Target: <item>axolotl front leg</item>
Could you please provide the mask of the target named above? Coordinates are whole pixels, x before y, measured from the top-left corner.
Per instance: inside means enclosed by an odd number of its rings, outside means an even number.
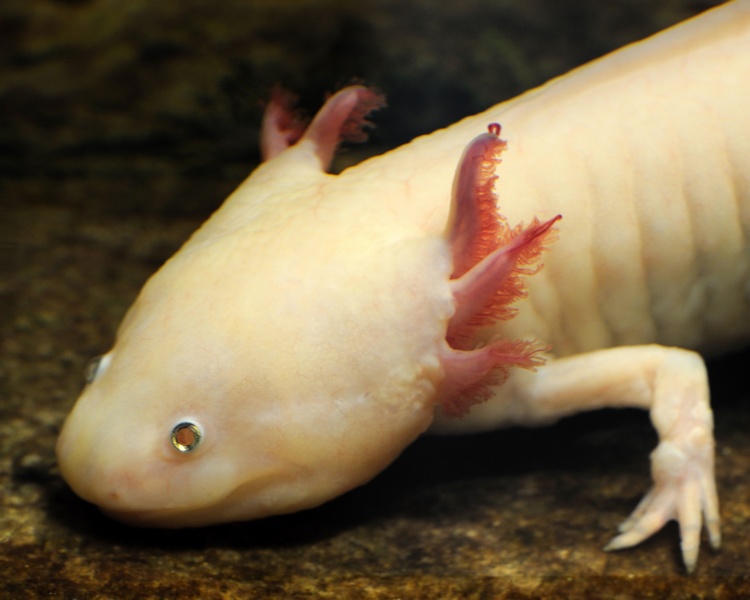
[[[603,408],[635,407],[650,411],[651,420],[659,436],[659,444],[651,455],[652,487],[630,517],[620,525],[620,534],[605,547],[610,550],[631,547],[651,536],[670,520],[677,520],[680,528],[682,554],[687,570],[692,571],[697,561],[702,523],[706,525],[711,545],[716,548],[720,545],[720,524],[717,494],[714,477],[714,454],[713,423],[705,365],[701,357],[692,351],[655,345],[617,347],[547,361],[544,367],[527,377],[518,377],[509,383],[511,400],[505,407],[509,420],[528,423],[549,422],[578,412]]]

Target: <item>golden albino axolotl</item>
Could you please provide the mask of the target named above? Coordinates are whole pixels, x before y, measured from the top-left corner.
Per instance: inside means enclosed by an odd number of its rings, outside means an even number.
[[[354,85],[332,96],[307,128],[299,124],[280,93],[268,104],[263,131],[264,161],[172,258],[148,281],[119,328],[113,348],[90,366],[85,389],[63,427],[57,449],[62,474],[76,492],[117,519],[137,525],[179,527],[254,518],[315,506],[372,478],[425,430],[473,431],[513,424],[547,423],[576,412],[605,407],[648,408],[660,441],[652,456],[653,487],[607,548],[623,548],[639,543],[672,519],[679,521],[685,565],[694,568],[703,525],[714,547],[720,544],[711,411],[704,363],[697,351],[712,353],[745,344],[750,336],[750,0],[738,0],[594,62],[511,101],[332,176],[325,172],[340,140],[361,137],[366,114],[382,102],[376,92]]]

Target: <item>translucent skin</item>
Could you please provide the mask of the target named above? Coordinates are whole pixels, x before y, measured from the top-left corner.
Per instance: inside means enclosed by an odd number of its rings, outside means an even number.
[[[371,478],[432,423],[444,431],[487,429],[514,422],[533,424],[604,406],[636,406],[650,410],[661,441],[652,457],[654,486],[609,547],[620,548],[641,542],[673,517],[679,521],[686,567],[695,566],[701,527],[706,525],[713,545],[719,545],[718,503],[714,487],[712,421],[703,361],[693,350],[719,351],[745,343],[750,335],[750,312],[745,292],[750,267],[746,242],[750,221],[750,3],[745,0],[724,5],[678,27],[601,59],[531,92],[332,177],[323,171],[332,145],[304,137],[286,149],[283,135],[267,148],[268,158],[145,287],[121,326],[107,366],[85,390],[65,424],[57,449],[61,471],[76,492],[120,519],[142,525],[183,526],[258,517],[313,506]],[[535,372],[512,369],[508,380],[463,419],[450,421],[433,410],[456,381],[445,337],[455,309],[452,250],[447,233],[453,176],[465,146],[491,122],[500,122],[509,145],[493,188],[510,224],[563,217],[558,237],[513,319],[486,326],[473,335],[480,347],[495,339],[534,339],[553,348],[546,365]],[[183,419],[200,423],[206,435],[195,452],[180,454],[170,443],[170,430]]]

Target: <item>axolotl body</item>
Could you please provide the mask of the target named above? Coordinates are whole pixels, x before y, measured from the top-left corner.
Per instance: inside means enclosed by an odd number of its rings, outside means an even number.
[[[639,543],[672,519],[679,521],[685,566],[694,567],[703,525],[714,547],[720,544],[718,501],[714,480],[714,444],[705,365],[698,352],[718,352],[748,343],[750,331],[750,1],[738,0],[581,68],[525,95],[335,175],[325,172],[340,140],[361,135],[367,113],[382,102],[375,92],[355,85],[333,95],[305,130],[279,98],[267,107],[262,140],[266,159],[144,287],[119,328],[113,348],[92,364],[84,391],[64,424],[57,448],[62,475],[78,494],[120,520],[138,525],[180,527],[254,518],[312,507],[371,479],[425,430],[476,431],[511,424],[547,423],[576,412],[611,406],[648,408],[660,440],[652,456],[653,486],[608,547],[621,548]]]

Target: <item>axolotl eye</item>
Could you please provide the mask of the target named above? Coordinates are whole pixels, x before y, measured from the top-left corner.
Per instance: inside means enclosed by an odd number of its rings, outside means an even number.
[[[88,361],[84,369],[84,375],[86,383],[93,383],[96,379],[96,378],[104,373],[109,365],[111,358],[110,354],[105,354],[93,358]]]
[[[174,448],[180,452],[187,453],[195,450],[200,444],[203,437],[203,433],[200,426],[192,422],[184,421],[173,427],[171,434],[171,442]]]

